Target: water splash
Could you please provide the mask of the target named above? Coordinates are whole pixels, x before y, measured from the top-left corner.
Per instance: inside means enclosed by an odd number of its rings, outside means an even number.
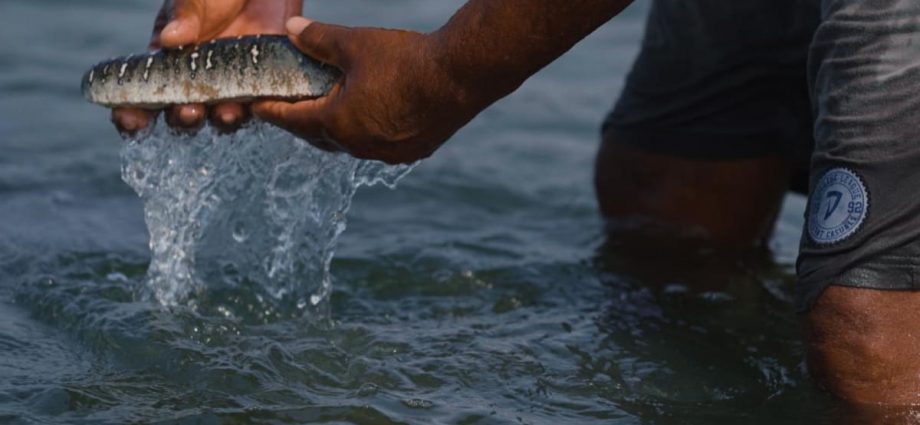
[[[264,123],[256,123],[231,135],[220,135],[208,127],[195,136],[177,136],[161,123],[144,136],[128,141],[123,148],[122,177],[143,199],[152,256],[147,279],[152,294],[160,303],[169,306],[213,298],[213,294],[225,294],[223,304],[233,304],[239,310],[258,310],[258,317],[302,315],[308,310],[318,310],[331,291],[330,265],[338,237],[345,229],[347,211],[358,186],[382,183],[392,187],[413,168],[359,160],[343,154],[329,154]],[[224,314],[241,314],[222,306],[219,311]]]

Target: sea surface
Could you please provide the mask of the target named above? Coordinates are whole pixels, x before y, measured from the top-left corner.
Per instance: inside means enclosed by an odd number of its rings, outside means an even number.
[[[332,266],[333,284],[328,316],[322,320],[291,319],[260,322],[209,313],[220,309],[166,308],[141,296],[150,255],[142,203],[120,177],[122,142],[109,123],[107,110],[83,102],[78,89],[81,72],[100,59],[143,50],[158,3],[151,0],[3,0],[0,4],[0,423],[123,423],[586,424],[732,424],[839,423],[848,415],[806,378],[797,319],[792,305],[793,267],[804,204],[802,197],[789,196],[768,251],[741,254],[674,246],[633,244],[605,236],[591,183],[600,122],[617,97],[642,35],[648,1],[641,0],[511,95],[488,110],[392,190],[383,187],[359,188]],[[458,0],[344,0],[306,2],[308,16],[327,22],[434,30],[463,3]],[[202,303],[230,303],[217,292]]]

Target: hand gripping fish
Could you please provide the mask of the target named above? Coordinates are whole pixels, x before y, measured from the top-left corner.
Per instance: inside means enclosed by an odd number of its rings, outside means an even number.
[[[341,74],[336,68],[324,65],[302,53],[284,35],[262,35],[217,40],[196,46],[174,49],[164,49],[146,54],[128,56],[99,63],[85,74],[82,81],[82,94],[90,102],[108,107],[128,106],[154,109],[173,104],[205,103],[210,104],[225,101],[244,101],[256,98],[295,99],[317,98],[327,94]]]

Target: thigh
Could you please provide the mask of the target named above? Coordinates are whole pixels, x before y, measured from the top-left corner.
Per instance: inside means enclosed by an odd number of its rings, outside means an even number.
[[[610,219],[653,220],[705,234],[718,241],[738,246],[765,241],[769,233],[791,176],[804,174],[812,144],[812,116],[805,75],[809,43],[818,19],[816,0],[782,0],[731,2],[720,0],[656,0],[653,4],[643,45],[617,104],[604,124],[604,138],[597,162],[596,184],[603,213]]]
[[[711,161],[647,152],[629,145],[606,140],[603,144],[597,159],[595,183],[602,212],[607,219],[634,227],[647,224],[673,228],[676,233],[708,239],[722,245],[744,247],[764,244],[769,236],[787,187],[788,164],[782,157],[774,156],[745,159]]]

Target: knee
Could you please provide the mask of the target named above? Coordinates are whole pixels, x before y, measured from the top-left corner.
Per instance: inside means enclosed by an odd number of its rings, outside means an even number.
[[[902,405],[920,403],[920,366],[916,360],[920,352],[920,342],[914,328],[920,316],[917,311],[920,306],[920,294],[909,292],[889,292],[833,286],[826,290],[805,320],[805,332],[809,370],[820,386],[851,402]]]

